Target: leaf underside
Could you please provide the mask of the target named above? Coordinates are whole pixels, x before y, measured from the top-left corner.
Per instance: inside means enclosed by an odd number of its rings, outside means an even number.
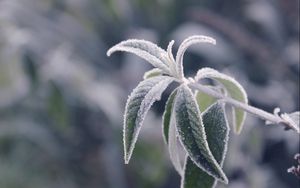
[[[155,101],[160,99],[162,93],[166,88],[173,80],[173,78],[166,76],[158,76],[151,78],[147,79],[139,83],[137,87],[133,90],[127,101],[125,110],[124,121],[123,137],[124,149],[125,156],[124,157],[126,165],[131,157],[138,135],[144,119],[147,113],[152,105]]]
[[[248,102],[247,94],[246,93],[242,86],[234,79],[213,69],[209,68],[201,68],[197,73],[196,80],[198,81],[204,78],[207,78],[215,80],[223,86],[229,96],[234,99],[244,103],[247,104]],[[233,120],[233,124],[234,132],[238,134],[241,132],[246,116],[246,112],[238,108],[232,107]]]
[[[196,91],[195,95],[197,103],[198,103],[198,106],[201,112],[203,112],[210,106],[217,101],[217,99],[207,94],[200,91]]]
[[[198,107],[197,103],[192,92],[186,85],[183,85],[178,88],[174,106],[176,120],[176,124],[180,140],[184,148],[187,152],[189,156],[195,164],[209,174],[222,181],[227,183],[227,178],[220,166],[214,158],[210,150],[207,142],[204,128]]]
[[[247,97],[244,91],[242,90],[241,89],[241,85],[240,87],[233,83],[233,82],[225,80],[217,79],[218,81],[222,83],[228,92],[230,96],[234,99],[247,104],[248,102]],[[235,122],[234,123],[234,131],[239,134],[241,132],[244,122],[246,118],[246,113],[245,111],[238,108],[232,107],[232,110]]]
[[[177,142],[178,138],[177,140],[176,128],[174,120],[174,115],[171,116],[171,121],[169,129],[168,146],[170,157],[172,163],[175,168],[175,169],[182,177],[183,171],[183,166],[182,161],[184,160],[181,160],[180,155],[179,147]]]
[[[229,130],[228,122],[227,122],[224,109],[224,105],[219,103],[215,103],[207,109],[203,114],[203,122],[205,129],[208,144],[211,151],[216,160],[221,167],[224,161],[225,155],[227,150],[227,146]],[[198,167],[188,156],[185,163],[185,169],[184,176],[182,180],[182,188],[212,188],[216,186],[217,180]]]

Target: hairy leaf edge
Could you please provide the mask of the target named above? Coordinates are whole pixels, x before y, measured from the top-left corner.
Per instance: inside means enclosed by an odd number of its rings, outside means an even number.
[[[217,79],[221,79],[226,80],[233,83],[239,90],[242,94],[243,97],[245,101],[241,101],[244,102],[246,104],[248,104],[248,99],[246,91],[244,89],[239,82],[234,79],[234,78],[219,72],[219,71],[216,70],[211,68],[206,67],[199,70],[196,75],[195,78],[196,81],[200,81],[202,79],[207,78],[215,80],[221,84],[222,86],[223,84]],[[240,128],[236,124],[235,118],[236,119],[236,108],[234,107],[232,107],[232,111],[233,121],[234,132],[239,135],[243,127],[244,123],[246,119],[247,114],[245,111],[243,114],[243,118],[240,124]],[[226,88],[225,85],[224,88]],[[237,109],[237,110],[241,110],[239,109]]]
[[[215,45],[216,44],[216,40],[214,38],[202,35],[194,35],[187,38],[183,41],[179,47],[179,48],[176,55],[176,65],[177,71],[180,77],[182,78],[184,77],[183,68],[183,56],[185,52],[188,48],[190,46],[194,44],[201,43],[207,43]]]
[[[162,118],[162,132],[163,138],[166,144],[168,144],[168,134],[171,121],[172,114],[174,105],[174,99],[176,98],[177,90],[176,88],[170,95],[165,105],[165,109]]]
[[[228,179],[227,177],[220,166],[219,165],[213,156],[210,150],[210,148],[208,151],[212,158],[211,158],[214,164],[217,168],[219,170],[220,174],[223,179],[217,177],[211,173],[209,172],[200,165],[191,157],[190,157],[193,162],[200,168],[204,171],[206,172],[213,177],[214,177],[220,181],[221,181],[226,184],[228,184]],[[183,84],[182,85],[178,87],[185,87],[185,89],[189,90],[189,91],[191,94],[196,105],[197,105],[197,101],[196,101],[194,96],[191,90],[187,85]],[[184,144],[182,141],[183,138],[182,138],[180,134],[178,134],[180,139],[179,138],[181,145],[182,145],[184,149],[187,154],[189,153]],[[201,113],[200,112],[198,107],[196,113],[198,113],[200,118],[200,121],[203,125]],[[205,147],[209,148],[207,141],[205,143]],[[204,136],[203,134],[205,140],[207,140],[206,138],[205,129],[204,132]],[[177,95],[175,100],[175,104],[176,104],[177,96],[179,95]],[[203,127],[202,127],[203,129],[205,128]]]
[[[145,112],[142,114],[140,114],[141,107],[145,101],[145,100],[150,92],[155,87],[163,86],[160,94],[164,93],[163,92],[174,79],[168,76],[160,76],[163,77],[161,81],[159,81],[156,85],[151,88],[145,96],[140,105],[139,109],[137,113],[136,122],[137,126],[136,134],[134,135],[128,151],[127,150],[126,148],[127,144],[125,137],[126,127],[125,123],[126,121],[126,115],[128,111],[128,104],[132,97],[132,93],[134,93],[135,89],[137,89],[138,86],[133,90],[128,98],[126,103],[124,117],[123,134],[124,154],[125,165],[126,164],[128,164],[132,155],[135,145],[136,142],[141,128],[145,117],[147,113],[155,101],[157,101],[156,97],[155,99],[154,97],[147,108],[146,106]],[[137,122],[140,118],[141,122]]]
[[[113,53],[117,51],[122,51],[132,53],[140,57],[148,62],[153,66],[162,70],[166,73],[169,74],[171,73],[167,63],[168,62],[163,62],[168,60],[167,59],[168,55],[166,51],[159,47],[155,44],[149,41],[137,39],[128,39],[128,40],[120,42],[112,47],[107,51],[106,55],[109,56]],[[143,49],[131,46],[126,46],[131,43],[133,43],[137,44],[142,43],[157,49],[159,53],[160,54],[152,54],[147,51]],[[156,55],[160,55],[164,57],[164,59],[159,58],[159,56],[154,56]],[[151,58],[155,60],[155,62],[154,62],[150,60]]]
[[[169,141],[168,147],[171,161],[175,169],[179,174],[181,177],[183,174],[183,165],[181,162],[179,152],[179,146],[177,143],[177,130],[176,126],[175,117],[173,116],[171,116],[171,123],[169,129],[169,136],[168,143]]]
[[[207,113],[207,111],[211,108],[216,104],[219,103],[222,107],[223,113],[224,111],[224,116],[226,123],[228,131],[227,132],[225,139],[225,144],[226,142],[224,149],[220,165],[220,167],[223,167],[228,149],[228,145],[229,137],[230,128],[227,117],[226,118],[225,104],[221,101],[217,101],[211,105],[201,114],[202,116]],[[187,160],[189,156],[188,153],[185,158],[185,160],[183,168],[183,174],[186,170]],[[208,173],[210,175],[215,179],[214,183],[212,187],[213,188],[215,188],[218,182],[218,178],[216,178],[210,174]],[[180,188],[184,188],[184,180],[185,182],[184,176],[185,178],[184,173],[181,179],[181,184]],[[190,158],[193,162],[196,166],[196,163]],[[228,179],[227,182],[222,182],[228,184]],[[202,168],[199,169],[203,170]],[[198,168],[200,167],[198,166],[197,166]],[[204,171],[206,172],[205,169]]]

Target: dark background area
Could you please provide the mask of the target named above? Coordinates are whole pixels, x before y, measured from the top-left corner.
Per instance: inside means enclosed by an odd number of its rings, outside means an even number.
[[[151,0],[0,0],[0,188],[180,188],[180,179],[170,162],[167,150],[161,135],[161,117],[168,92],[164,93],[162,100],[154,104],[147,117],[129,166],[123,163],[122,125],[123,115],[126,100],[131,91],[142,79],[143,72],[148,70],[152,67],[143,60],[130,54],[118,53],[109,58],[105,54],[112,45],[129,38],[150,40],[165,49],[171,39],[175,40],[175,53],[182,40],[191,35],[202,34],[216,38],[218,46],[199,45],[190,47],[184,58],[185,73],[192,77],[200,67],[211,67],[234,77],[243,85],[249,96],[250,104],[271,112],[276,107],[280,107],[283,112],[299,111],[299,1],[291,0],[234,0],[230,1],[214,0]],[[265,126],[263,121],[249,114],[243,132],[239,135],[231,134],[228,152],[224,167],[230,182],[228,186],[219,184],[218,187],[245,188],[286,188],[299,187],[299,181],[286,170],[296,163],[292,158],[299,150],[299,136],[291,131],[284,131],[282,127],[275,125]]]

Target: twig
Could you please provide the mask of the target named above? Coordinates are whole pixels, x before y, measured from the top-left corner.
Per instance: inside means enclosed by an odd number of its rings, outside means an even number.
[[[273,122],[272,123],[281,125],[285,127],[285,129],[292,129],[298,132],[297,128],[292,125],[287,121],[280,117],[279,115],[270,113],[255,107],[249,105],[238,101],[224,95],[214,90],[209,87],[205,86],[195,82],[191,82],[190,80],[189,85],[190,87],[194,89],[199,90],[214,97],[218,99],[220,99],[226,103],[238,108],[242,109],[245,111],[255,115],[269,122]]]

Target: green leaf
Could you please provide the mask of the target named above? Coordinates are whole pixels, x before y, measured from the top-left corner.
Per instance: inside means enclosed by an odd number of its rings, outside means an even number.
[[[215,178],[209,175],[204,171],[199,168],[191,159],[192,158],[188,157],[187,156],[184,168],[184,176],[181,181],[181,188],[213,188],[215,183]]]
[[[208,143],[210,149],[214,157],[220,166],[222,166],[224,161],[227,149],[229,130],[228,122],[227,122],[224,109],[224,104],[216,103],[211,106],[204,112],[202,116]],[[217,182],[214,177],[211,176],[194,164],[195,163],[188,156],[185,163],[184,172],[184,176],[182,179],[182,188],[214,188]]]
[[[248,103],[247,95],[245,91],[241,85],[234,79],[213,69],[209,68],[202,68],[197,72],[196,79],[194,80],[198,81],[202,79],[207,78],[215,80],[221,84],[227,92],[230,97],[246,104]],[[232,107],[233,120],[233,124],[234,132],[238,134],[241,132],[246,116],[246,112],[238,108]]]
[[[171,116],[173,108],[174,99],[176,95],[177,91],[178,90],[174,90],[170,95],[167,101],[165,106],[165,110],[163,114],[163,121],[162,119],[163,123],[162,125],[163,129],[163,136],[164,140],[168,145],[169,135],[169,130],[171,118]]]
[[[166,76],[159,76],[147,79],[139,83],[137,87],[133,90],[127,101],[125,111],[124,120],[123,141],[124,143],[125,163],[128,164],[132,154],[138,135],[144,119],[147,113],[152,105],[156,100],[160,100],[161,94],[166,88],[173,80],[173,78]]]
[[[145,80],[146,79],[157,76],[161,76],[162,75],[162,71],[161,70],[157,68],[154,68],[144,73],[143,79]]]
[[[204,111],[215,102],[217,101],[217,99],[207,94],[200,91],[196,91],[195,95],[200,111]]]
[[[170,70],[168,66],[168,61],[169,61],[167,52],[159,47],[155,44],[151,42],[143,40],[134,39],[131,39],[124,41],[117,44],[111,48],[107,51],[107,55],[109,56],[113,53],[117,51],[123,51],[132,53],[144,59],[154,66],[154,67],[158,68],[162,70],[169,75],[170,71]]]
[[[214,104],[204,112],[202,116],[206,134],[208,144],[213,155],[219,164],[222,164],[227,150],[227,145],[229,133],[229,129],[228,122],[226,118],[226,114],[225,112],[224,105],[218,102]]]
[[[199,109],[196,101],[192,92],[185,84],[179,87],[176,97],[174,109],[175,109],[176,124],[180,140],[184,148],[187,152],[189,156],[195,164],[209,174],[222,181],[226,183],[228,182],[227,178],[220,166],[217,162],[213,156],[207,143],[206,136]]]

